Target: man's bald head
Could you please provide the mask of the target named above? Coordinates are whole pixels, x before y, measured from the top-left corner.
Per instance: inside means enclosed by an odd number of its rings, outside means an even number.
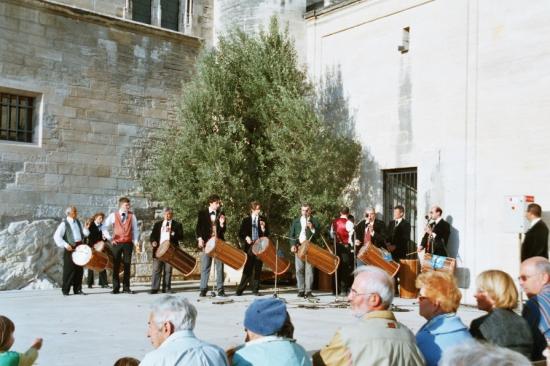
[[[538,294],[544,286],[550,283],[550,263],[547,258],[541,257],[531,257],[522,262],[520,269],[520,275],[519,277],[520,285],[526,293],[528,297],[532,297]]]

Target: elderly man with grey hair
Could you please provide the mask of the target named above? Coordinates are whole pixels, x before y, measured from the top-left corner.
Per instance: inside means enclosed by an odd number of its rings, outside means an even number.
[[[82,290],[83,267],[76,265],[72,259],[72,254],[76,247],[83,243],[84,238],[89,235],[88,226],[84,227],[78,219],[78,212],[75,206],[68,206],[65,211],[66,216],[58,226],[54,234],[54,240],[57,246],[64,249],[63,260],[62,291],[64,296],[68,296],[72,285],[74,295],[86,295]]]
[[[480,366],[530,366],[531,362],[526,357],[519,353],[509,349],[485,343],[481,343],[476,341],[468,341],[449,349],[443,353],[443,356],[439,363],[439,366],[469,366],[473,365]]]
[[[169,263],[166,263],[158,259],[156,255],[157,250],[162,243],[169,241],[173,245],[177,247],[183,238],[183,229],[182,224],[175,220],[173,220],[173,210],[169,207],[165,207],[163,210],[163,219],[155,223],[150,236],[150,240],[153,250],[153,266],[152,281],[150,293],[155,295],[159,291],[161,284],[161,276],[162,278],[162,291],[163,293],[167,292],[172,293],[171,285],[172,267]]]
[[[165,295],[152,304],[148,322],[148,336],[155,350],[148,353],[139,365],[146,366],[222,366],[227,365],[227,359],[225,353],[221,348],[198,339],[193,332],[197,315],[197,310],[186,298],[169,295]]]
[[[415,342],[415,336],[406,326],[398,322],[393,314],[389,309],[393,300],[394,289],[392,280],[383,270],[373,266],[359,266],[355,272],[356,276],[348,296],[350,302],[352,313],[357,320],[354,324],[345,326],[338,330],[328,345],[313,355],[313,365],[382,365],[409,366],[424,365],[424,359]]]

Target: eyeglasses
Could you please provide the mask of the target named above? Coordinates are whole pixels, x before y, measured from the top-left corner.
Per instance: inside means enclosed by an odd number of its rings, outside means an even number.
[[[355,296],[364,295],[371,295],[375,293],[370,292],[372,293],[360,293],[356,290],[352,288],[351,287],[350,292],[355,298]]]
[[[534,274],[532,275],[520,275],[518,278],[518,280],[522,281],[526,281],[527,279],[538,275],[539,274]]]

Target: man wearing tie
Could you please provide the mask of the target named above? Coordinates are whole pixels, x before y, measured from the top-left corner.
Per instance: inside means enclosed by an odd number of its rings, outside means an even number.
[[[178,246],[183,236],[183,229],[181,224],[173,219],[173,210],[169,207],[165,207],[163,211],[164,219],[155,223],[150,236],[150,241],[153,248],[153,268],[151,289],[150,293],[154,294],[158,293],[160,286],[161,278],[162,276],[162,293],[167,292],[172,293],[171,284],[172,266],[168,263],[163,262],[156,257],[158,246],[168,240],[173,246]]]
[[[404,206],[398,205],[394,208],[393,215],[394,220],[390,222],[388,229],[388,236],[386,246],[388,250],[392,253],[392,257],[394,261],[398,261],[403,258],[406,258],[410,237],[411,225],[404,217]]]
[[[355,243],[357,254],[364,244],[371,243],[377,247],[386,249],[386,229],[385,224],[383,221],[376,218],[376,210],[373,208],[368,208],[365,212],[365,219],[363,220],[357,225]],[[357,258],[357,266],[366,265],[361,260]]]
[[[198,246],[203,252],[201,259],[200,297],[206,296],[208,288],[208,281],[212,262],[212,258],[204,252],[206,243],[214,236],[224,241],[224,234],[226,229],[225,220],[225,215],[220,211],[221,203],[221,198],[217,195],[211,195],[208,199],[208,208],[199,211],[197,220],[196,231]],[[225,297],[224,284],[224,269],[222,261],[216,260],[215,265],[217,294],[221,297]]]
[[[312,216],[311,206],[308,204],[302,204],[301,209],[301,216],[292,221],[289,233],[289,241],[291,246],[291,250],[295,255],[295,264],[297,283],[298,297],[313,297],[311,290],[311,288],[313,281],[313,269],[310,263],[305,263],[299,258],[297,254],[299,247],[303,242],[308,241],[315,242],[318,238],[320,234],[320,225],[318,220]]]
[[[424,236],[421,241],[421,244],[418,249],[419,252],[424,249],[429,253],[441,256],[448,256],[447,246],[450,233],[450,224],[445,221],[442,217],[442,208],[435,206],[430,209],[429,216],[430,224],[426,227]]]
[[[63,263],[62,292],[64,296],[68,296],[72,285],[74,295],[86,295],[82,290],[83,267],[76,265],[72,259],[72,253],[77,246],[82,244],[84,237],[89,236],[89,231],[87,227],[83,227],[77,217],[78,213],[76,207],[70,206],[65,211],[66,217],[59,225],[54,234],[54,241],[58,247],[64,248]]]
[[[123,292],[131,294],[135,293],[130,288],[130,274],[132,253],[135,245],[137,253],[139,253],[139,230],[136,216],[130,210],[131,206],[130,201],[126,196],[119,199],[119,209],[108,216],[103,227],[103,234],[106,239],[110,241],[114,259],[113,268],[113,288],[112,293],[117,295],[120,291],[120,283],[119,272],[122,261],[124,266],[123,283]],[[111,227],[113,228],[113,236],[108,232]]]
[[[252,247],[257,238],[269,236],[269,231],[264,217],[260,216],[261,206],[257,200],[250,203],[250,214],[242,220],[239,232],[239,237],[244,243],[243,250],[247,255],[247,259],[239,286],[237,288],[236,295],[241,296],[249,283],[252,285],[252,290],[254,295],[259,296],[260,277],[263,263],[260,259],[256,257],[252,251]]]

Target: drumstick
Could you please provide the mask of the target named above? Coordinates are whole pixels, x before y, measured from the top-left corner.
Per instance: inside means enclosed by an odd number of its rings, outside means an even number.
[[[327,244],[326,240],[325,240],[323,235],[320,235],[323,241],[329,252],[333,255],[334,255],[333,251],[331,250],[329,245]]]
[[[413,255],[414,254],[418,252],[416,251],[412,251],[414,252],[407,253],[405,256]]]

